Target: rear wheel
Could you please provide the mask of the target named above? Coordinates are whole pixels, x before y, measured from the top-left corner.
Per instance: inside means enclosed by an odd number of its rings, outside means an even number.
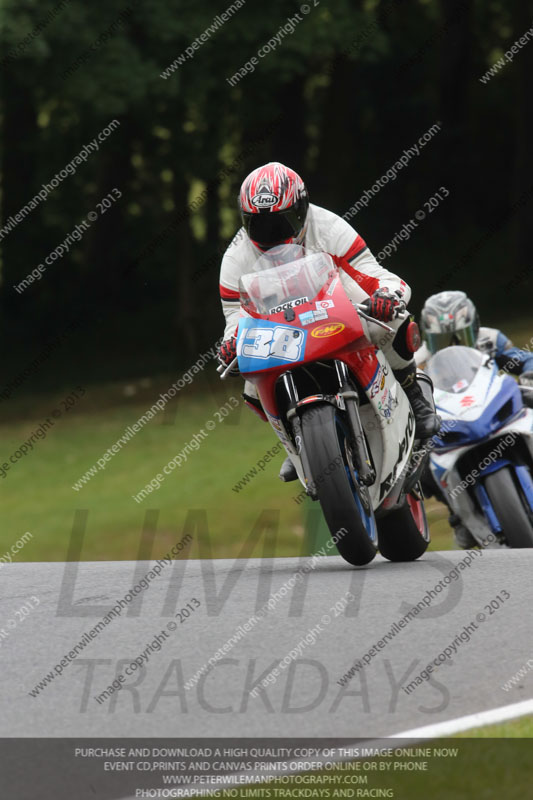
[[[489,475],[484,480],[485,488],[502,529],[503,534],[510,548],[533,548],[533,526],[528,513],[524,506],[525,501],[516,486],[510,467],[505,467]]]
[[[417,560],[426,550],[430,541],[429,530],[423,501],[418,499],[414,494],[408,494],[403,506],[378,519],[378,536],[380,553],[389,560],[397,562]]]
[[[311,407],[302,414],[301,423],[303,442],[309,461],[312,480],[316,487],[319,501],[325,518],[337,548],[342,557],[351,564],[359,566],[369,563],[377,553],[377,537],[376,524],[368,490],[358,482],[348,437],[348,429],[339,411],[333,405],[328,405]]]

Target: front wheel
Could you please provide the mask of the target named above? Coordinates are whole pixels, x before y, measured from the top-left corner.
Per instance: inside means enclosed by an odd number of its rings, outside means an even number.
[[[393,562],[412,561],[420,557],[426,550],[430,541],[429,530],[423,501],[410,492],[406,498],[403,506],[378,519],[378,528],[379,550],[384,557]]]
[[[505,467],[488,475],[484,480],[485,488],[507,543],[512,548],[533,548],[533,527],[528,514],[525,509],[521,492],[517,490],[510,467]]]
[[[340,411],[331,404],[306,408],[301,418],[301,432],[311,471],[311,479],[316,487],[318,498],[332,537],[341,556],[350,563],[357,566],[365,565],[375,557],[377,550],[377,536],[375,519],[367,488],[359,484],[353,462],[348,429]]]

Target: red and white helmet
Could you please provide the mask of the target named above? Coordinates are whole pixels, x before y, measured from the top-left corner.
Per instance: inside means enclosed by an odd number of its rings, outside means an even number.
[[[272,162],[257,168],[246,177],[241,187],[239,201],[243,225],[252,243],[263,251],[281,244],[302,244],[304,238],[309,199],[306,187],[300,176],[294,171],[278,162]]]

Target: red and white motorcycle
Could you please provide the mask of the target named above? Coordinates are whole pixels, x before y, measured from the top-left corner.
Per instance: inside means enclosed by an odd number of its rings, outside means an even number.
[[[408,400],[383,353],[369,340],[367,325],[376,324],[392,333],[392,328],[367,316],[361,306],[355,308],[344,290],[334,260],[326,253],[306,254],[303,248],[292,245],[270,250],[240,280],[241,315],[237,335],[237,359],[227,367],[218,367],[224,379],[236,366],[243,377],[255,384],[266,418],[287,451],[310,498],[318,500],[339,553],[351,564],[362,565],[371,561],[378,550],[391,561],[409,561],[420,557],[428,547],[429,531],[419,481],[426,457],[415,449],[415,419]],[[433,402],[431,381],[426,375],[418,374],[425,395]]]

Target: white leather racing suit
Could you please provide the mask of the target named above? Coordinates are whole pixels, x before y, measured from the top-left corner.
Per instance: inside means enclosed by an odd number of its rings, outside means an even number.
[[[316,205],[310,204],[307,217],[304,247],[309,251],[315,252],[322,251],[330,254],[339,268],[340,278],[348,297],[355,303],[359,303],[378,289],[385,289],[391,292],[398,291],[406,304],[410,300],[411,291],[408,285],[397,276],[380,266],[362,238],[347,222],[334,213]],[[224,339],[228,340],[235,334],[240,314],[239,291],[239,277],[250,270],[251,266],[262,254],[251,242],[242,228],[227,248],[222,260],[220,276],[220,291],[222,306],[226,321]],[[404,347],[395,345],[395,334],[389,334],[380,326],[362,321],[365,331],[372,342],[380,347],[394,370],[404,368],[411,363],[412,357]],[[398,319],[387,324],[396,331],[404,322]],[[256,396],[255,389],[246,381],[246,393]]]

